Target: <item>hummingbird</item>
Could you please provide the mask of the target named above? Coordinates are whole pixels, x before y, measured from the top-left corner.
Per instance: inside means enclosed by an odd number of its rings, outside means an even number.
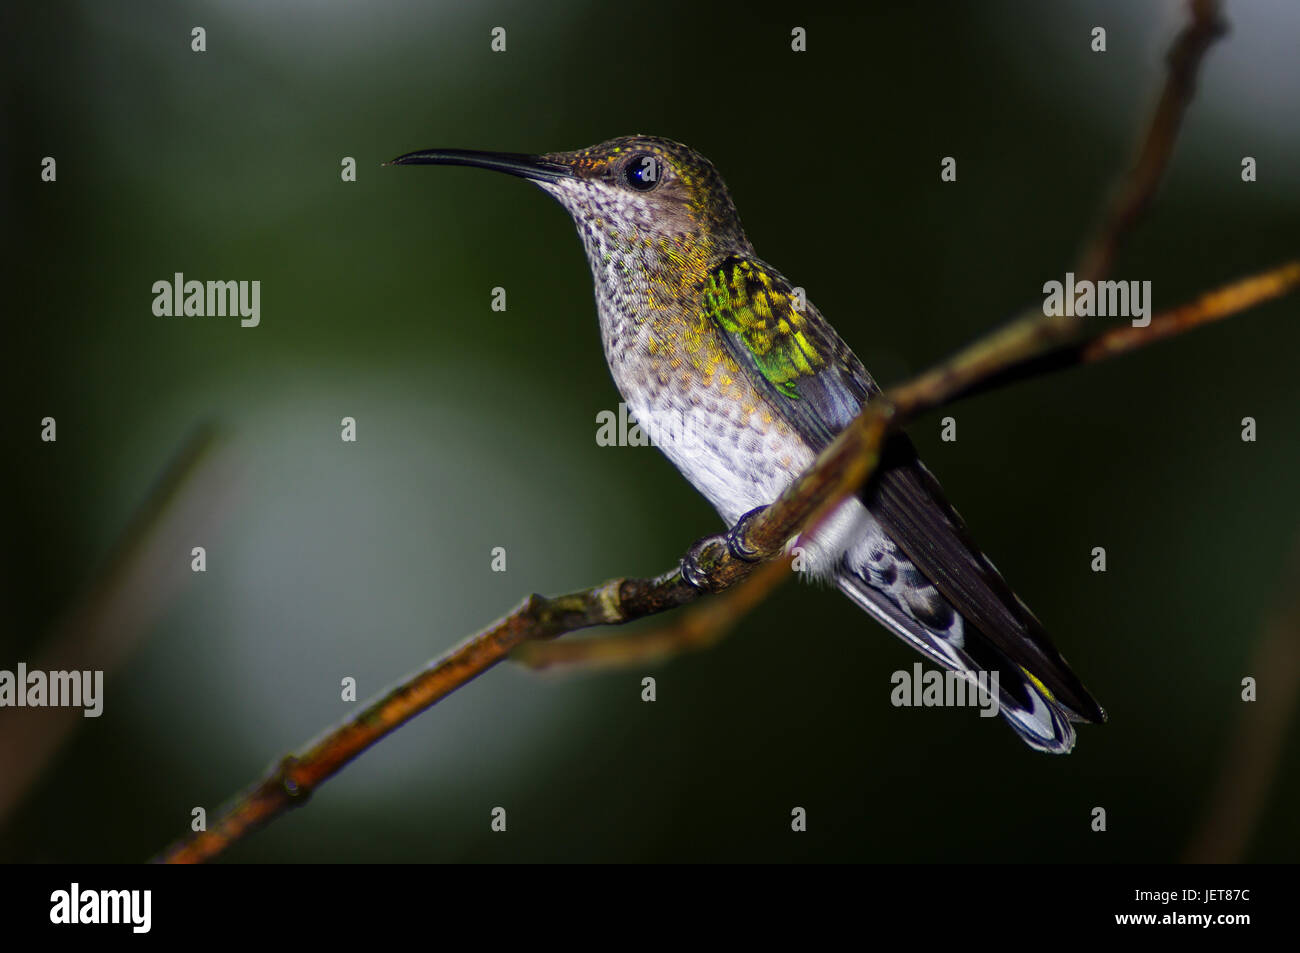
[[[443,149],[409,152],[388,165],[458,165],[487,169],[527,179],[559,201],[578,229],[592,273],[604,355],[631,416],[652,433],[686,431],[684,438],[656,441],[672,463],[734,529],[772,503],[881,389],[826,319],[786,277],[756,256],[725,183],[712,163],[691,148],[669,139],[639,135],[617,138],[578,151],[529,154]],[[899,431],[887,438],[877,470],[867,484],[797,545],[803,548],[806,577],[833,584],[859,607],[934,663],[996,691],[996,708],[1020,737],[1035,750],[1066,754],[1075,744],[1074,722],[1104,722],[1106,715],[1049,640],[1043,627],[976,544],[907,436]],[[688,558],[682,573],[694,582]]]

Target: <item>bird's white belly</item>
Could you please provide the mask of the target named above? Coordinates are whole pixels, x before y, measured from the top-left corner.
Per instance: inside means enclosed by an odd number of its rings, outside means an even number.
[[[706,497],[729,527],[748,511],[772,503],[816,458],[810,449],[787,431],[765,424],[761,412],[747,415],[739,404],[695,403],[660,392],[656,401],[628,402],[630,413],[683,475]],[[813,578],[831,577],[843,554],[857,541],[875,529],[875,521],[857,499],[849,499],[831,516],[814,537],[795,542],[803,549],[805,567]]]
[[[816,458],[800,437],[775,414],[764,414],[765,404],[756,392],[748,403],[758,409],[747,413],[744,400],[726,399],[693,377],[681,380],[682,369],[649,346],[650,325],[626,321],[603,293],[598,280],[597,301],[600,312],[604,350],[614,381],[631,414],[648,436],[698,491],[711,503],[729,527],[750,510],[772,503]],[[865,538],[879,533],[879,528],[860,501],[850,498],[830,517],[814,538],[797,540],[804,552],[803,564],[810,578],[832,579],[843,553]]]

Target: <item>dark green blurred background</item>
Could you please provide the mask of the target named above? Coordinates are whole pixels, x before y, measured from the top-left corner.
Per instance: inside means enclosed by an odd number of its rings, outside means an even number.
[[[759,254],[802,286],[884,384],[923,368],[1031,303],[1073,263],[1153,101],[1180,5],[1115,2],[895,4],[848,17],[805,12],[803,5],[306,3],[9,4],[1,16],[5,38],[5,532],[0,669],[39,659],[43,638],[86,590],[169,459],[200,420],[219,423],[237,480],[211,495],[211,529],[166,554],[185,570],[191,545],[208,546],[208,572],[161,596],[132,653],[109,677],[103,718],[84,720],[0,831],[0,860],[143,860],[187,829],[193,805],[210,810],[351,707],[339,700],[339,678],[357,677],[363,700],[535,591],[550,593],[672,566],[690,540],[719,528],[716,516],[654,448],[598,448],[594,416],[619,401],[602,358],[588,271],[568,217],[539,189],[476,170],[380,167],[395,154],[433,146],[549,152],[639,131],[683,140],[722,170]],[[889,675],[917,658],[838,595],[787,585],[715,650],[625,672],[540,676],[502,666],[361,757],[299,810],[230,851],[229,860],[1177,860],[1193,837],[1225,759],[1245,674],[1282,691],[1248,661],[1270,610],[1286,593],[1285,563],[1300,528],[1296,297],[1126,358],[1000,391],[957,406],[958,442],[940,442],[937,415],[912,428],[920,449],[981,542],[1112,716],[1062,759],[1031,753],[1005,726],[964,711],[893,709]],[[1262,0],[1228,5],[1233,32],[1211,51],[1163,192],[1116,267],[1116,277],[1152,280],[1157,309],[1295,254],[1300,203],[1300,6]],[[179,271],[194,279],[260,279],[262,326],[243,330],[233,318],[155,318],[150,285]],[[1291,730],[1248,859],[1297,859],[1297,735]],[[958,157],[958,183],[939,183],[943,155]],[[808,833],[789,832],[792,806],[809,809]],[[57,444],[37,440],[43,416],[58,418]],[[508,834],[488,831],[495,805],[509,809]],[[1089,571],[1091,547],[1107,547],[1109,572]],[[1240,182],[1243,155],[1258,158],[1259,182]],[[644,674],[658,677],[658,702],[639,701]],[[1108,52],[1089,51],[1092,26],[1108,28]],[[508,550],[508,573],[488,571],[493,546]],[[794,25],[807,27],[808,53],[789,52]],[[358,419],[358,443],[338,439],[344,415]],[[489,51],[491,27],[507,28],[507,53]],[[357,158],[358,182],[340,182],[341,157]],[[208,52],[190,52],[191,27],[206,27]],[[45,155],[58,159],[57,184],[38,179]],[[1107,808],[1109,831],[1090,831],[1092,807]],[[1258,419],[1259,442],[1240,441],[1245,415]],[[489,310],[492,287],[508,289],[508,311]]]

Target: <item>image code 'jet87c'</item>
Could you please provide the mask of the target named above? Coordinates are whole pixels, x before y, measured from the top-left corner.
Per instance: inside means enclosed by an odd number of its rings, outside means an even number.
[[[527,155],[446,149],[412,152],[391,161],[390,165],[464,165],[496,170],[531,180],[558,200],[574,218],[592,269],[604,349],[615,382],[634,418],[644,426],[686,417],[699,423],[690,441],[666,441],[660,448],[731,526],[775,500],[880,389],[836,331],[785,277],[756,257],[723,181],[711,163],[679,142],[635,135],[572,152]],[[851,600],[934,662],[960,673],[996,673],[999,711],[1024,741],[1038,750],[1066,753],[1074,746],[1073,721],[1102,722],[1105,714],[1045,635],[1043,627],[978,548],[905,434],[888,439],[878,471],[855,499],[847,500],[804,546],[808,576],[834,582]]]

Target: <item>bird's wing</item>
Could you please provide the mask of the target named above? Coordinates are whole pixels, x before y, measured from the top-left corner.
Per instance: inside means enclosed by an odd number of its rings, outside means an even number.
[[[858,359],[824,318],[776,271],[755,258],[732,256],[717,264],[703,286],[702,306],[707,317],[716,324],[728,351],[774,407],[817,453],[856,416],[865,400],[880,392]],[[879,469],[859,496],[888,535],[963,617],[1013,663],[1023,668],[1055,700],[1079,720],[1104,721],[1105,714],[1049,641],[1041,624],[1015,594],[973,540],[905,435],[896,433],[888,439]]]
[[[866,398],[880,391],[857,358],[826,321],[781,275],[755,259],[736,256],[723,260],[709,275],[703,287],[702,303],[705,314],[721,331],[728,350],[740,366],[748,371],[758,387],[815,450],[820,450],[857,415]]]

